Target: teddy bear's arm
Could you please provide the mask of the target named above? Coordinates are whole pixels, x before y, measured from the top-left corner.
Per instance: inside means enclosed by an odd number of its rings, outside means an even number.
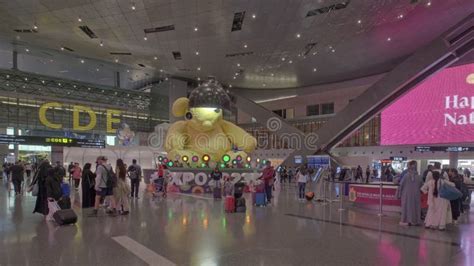
[[[242,150],[248,153],[250,153],[255,150],[257,143],[256,139],[241,128],[234,124],[230,122],[223,120],[222,121],[221,125],[224,132],[233,144],[239,148],[239,150]]]

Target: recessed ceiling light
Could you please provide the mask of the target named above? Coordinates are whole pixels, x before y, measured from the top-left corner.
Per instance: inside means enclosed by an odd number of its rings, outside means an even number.
[[[102,41],[101,41],[99,45],[101,46],[99,47],[103,47],[104,45]]]
[[[232,88],[232,86],[233,85],[229,84],[229,88]]]
[[[240,67],[241,66],[240,63],[237,63],[237,67]]]
[[[96,68],[96,71],[99,72],[99,68]]]
[[[313,72],[316,72],[317,70],[317,68],[313,68]]]
[[[82,18],[80,17],[78,17],[78,22],[82,22]]]
[[[161,72],[163,72],[163,69],[158,70]]]
[[[27,52],[31,51],[27,48],[24,50]]]
[[[154,60],[158,60],[158,56],[157,58],[155,55]]]
[[[29,79],[25,77],[24,80],[27,81]]]
[[[197,70],[200,71],[202,69],[199,67],[197,67]]]
[[[358,20],[357,23],[360,24],[363,22],[360,20]]]
[[[46,81],[42,80],[42,83],[45,84],[45,82]]]
[[[430,5],[431,7],[431,2],[428,2],[426,5],[429,7]]]
[[[236,77],[236,76],[234,76],[233,78],[235,81]]]
[[[58,86],[61,86],[61,83],[58,83]]]
[[[117,63],[119,62],[119,59],[116,59],[114,60],[116,64]]]
[[[298,32],[296,35],[296,38],[300,38],[301,36],[300,32],[299,34]]]
[[[388,41],[390,42],[391,41],[391,37],[388,37],[387,40]]]
[[[61,47],[60,50],[63,51],[64,51],[64,47]]]
[[[147,42],[147,38],[148,39],[146,35],[144,37],[145,42],[146,40]]]
[[[165,80],[168,81],[168,77],[166,77]]]
[[[36,23],[33,25],[33,29],[37,30],[38,28],[38,27]]]
[[[247,44],[244,44],[243,48],[244,46],[244,48],[248,48]]]
[[[80,61],[81,63],[85,63],[85,62],[82,58]]]
[[[280,59],[283,61],[287,60],[283,57]]]
[[[6,74],[6,78],[9,78],[11,76],[7,75]]]
[[[291,60],[290,59],[289,64],[292,64],[294,62]]]
[[[275,75],[273,73],[269,74],[273,77]]]
[[[332,49],[331,52],[335,53],[337,51],[334,49]]]
[[[131,9],[134,10],[136,10],[136,7],[134,3],[132,3]]]
[[[197,51],[196,50],[195,55],[199,55],[199,51]]]
[[[196,33],[198,31],[198,27],[195,27],[194,30]]]
[[[129,71],[131,70],[127,70],[127,73],[131,72]]]
[[[256,14],[252,14],[252,18],[255,19],[256,18]]]
[[[266,84],[264,83],[261,85],[264,87],[266,87]]]
[[[316,50],[314,53],[313,51],[313,55],[316,55],[317,54]]]
[[[199,76],[197,79],[199,82],[201,80]]]

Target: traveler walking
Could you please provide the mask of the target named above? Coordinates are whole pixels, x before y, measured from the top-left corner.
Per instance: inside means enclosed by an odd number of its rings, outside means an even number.
[[[137,164],[136,158],[132,160],[132,165],[129,166],[127,170],[131,183],[131,198],[139,198],[138,196],[140,181],[141,181],[142,173],[141,166]]]
[[[421,216],[421,193],[420,189],[423,185],[422,177],[418,175],[417,170],[417,166],[416,161],[410,161],[408,164],[408,170],[401,182],[397,193],[397,197],[401,200],[401,218],[400,225],[419,225],[422,223]]]
[[[17,196],[21,195],[22,189],[22,183],[24,180],[24,169],[20,161],[17,161],[14,165],[10,167],[11,174],[11,178],[14,188],[15,193]]]
[[[75,163],[73,168],[72,171],[72,177],[74,181],[74,186],[76,191],[78,190],[80,183],[80,182],[82,175],[82,170],[79,165],[79,163]]]
[[[305,199],[305,191],[306,185],[308,181],[309,177],[308,172],[306,169],[301,169],[297,175],[298,191],[298,198],[300,201],[304,201]]]
[[[37,193],[35,207],[33,213],[39,213],[45,216],[48,214],[47,189],[46,186],[46,180],[48,175],[48,171],[53,167],[50,164],[49,160],[45,159],[39,166],[36,172],[31,185],[31,189],[33,194]]]
[[[462,200],[460,197],[459,199],[453,200],[450,201],[451,211],[453,223],[456,224],[458,223],[458,219],[461,214]],[[448,174],[449,180],[450,181],[455,184],[455,187],[460,191],[462,191],[462,181],[463,183],[462,177],[460,177],[457,169],[453,168],[452,168],[448,170]]]
[[[94,206],[96,193],[95,188],[95,175],[91,170],[91,165],[90,163],[86,163],[83,170],[82,175],[82,208],[89,208]]]
[[[128,197],[130,194],[130,188],[127,183],[126,179],[127,171],[126,167],[122,159],[118,159],[116,163],[116,167],[117,183],[116,187],[114,187],[114,195],[117,206],[119,209],[119,213],[123,215],[129,215],[129,201]]]
[[[271,203],[272,195],[272,190],[273,180],[275,176],[275,171],[270,161],[268,161],[266,162],[266,166],[263,170],[262,175],[259,179],[263,179],[265,185],[265,189],[267,201],[269,203]]]
[[[369,164],[366,169],[366,183],[369,183],[370,179],[371,172]]]
[[[92,216],[97,216],[100,202],[101,198],[105,198],[110,204],[111,209],[107,210],[108,214],[115,216],[117,212],[115,199],[113,196],[113,190],[116,183],[116,177],[113,171],[111,166],[107,163],[108,159],[104,156],[99,156],[97,159],[97,164],[95,185],[96,195],[94,206],[94,210],[92,212]]]
[[[442,185],[456,186],[455,184],[446,179],[442,177],[440,171],[436,171],[436,164],[435,169],[432,173],[429,179],[430,173],[428,175],[427,180],[420,190],[424,193],[428,195],[428,210],[427,215],[425,219],[425,227],[434,229],[437,228],[440,230],[446,230],[446,224],[451,223],[452,219],[451,213],[449,211],[450,205],[449,201],[439,196],[439,191]]]

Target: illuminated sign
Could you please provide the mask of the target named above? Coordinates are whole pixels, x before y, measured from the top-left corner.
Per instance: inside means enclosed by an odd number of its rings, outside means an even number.
[[[451,146],[450,146],[416,146],[415,149],[415,151],[420,152],[432,152],[436,151],[449,152],[461,152],[474,151],[474,147]]]
[[[381,145],[405,145],[409,144],[418,145],[474,142],[474,64],[467,64],[442,70],[414,88],[383,111],[381,117]]]
[[[70,147],[93,148],[105,148],[105,141],[101,140],[85,139],[79,139],[59,137],[51,137],[29,136],[0,135],[0,144],[36,145],[47,146],[63,146]]]
[[[75,131],[88,131],[92,130],[96,127],[97,121],[97,117],[96,112],[89,107],[78,105],[74,105],[72,109],[73,123],[71,128]],[[51,122],[47,117],[47,111],[51,109],[58,108],[62,108],[63,104],[56,102],[49,102],[51,103],[46,103],[40,106],[39,111],[39,119],[41,123],[45,126],[49,128],[56,129],[62,129],[64,125]],[[118,110],[108,109],[106,111],[106,127],[107,133],[114,133],[117,131],[113,127],[114,124],[120,124],[121,120],[117,117],[122,113]],[[89,123],[85,125],[80,125],[80,114],[82,113],[87,114],[89,118]]]
[[[390,157],[390,160],[395,161],[406,161],[407,159],[407,157],[399,156],[393,156],[395,157]]]

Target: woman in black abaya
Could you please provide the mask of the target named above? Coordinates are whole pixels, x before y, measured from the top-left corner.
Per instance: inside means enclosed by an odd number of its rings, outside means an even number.
[[[38,193],[37,195],[35,207],[33,213],[38,213],[42,214],[46,216],[48,213],[47,191],[46,190],[46,180],[48,172],[52,167],[50,164],[49,160],[44,160],[40,165],[37,170],[35,174],[35,176],[32,182],[32,185],[37,184],[38,186]]]
[[[95,175],[91,170],[91,165],[90,163],[86,163],[83,170],[82,177],[82,208],[89,208],[94,206],[96,193],[95,188]]]

